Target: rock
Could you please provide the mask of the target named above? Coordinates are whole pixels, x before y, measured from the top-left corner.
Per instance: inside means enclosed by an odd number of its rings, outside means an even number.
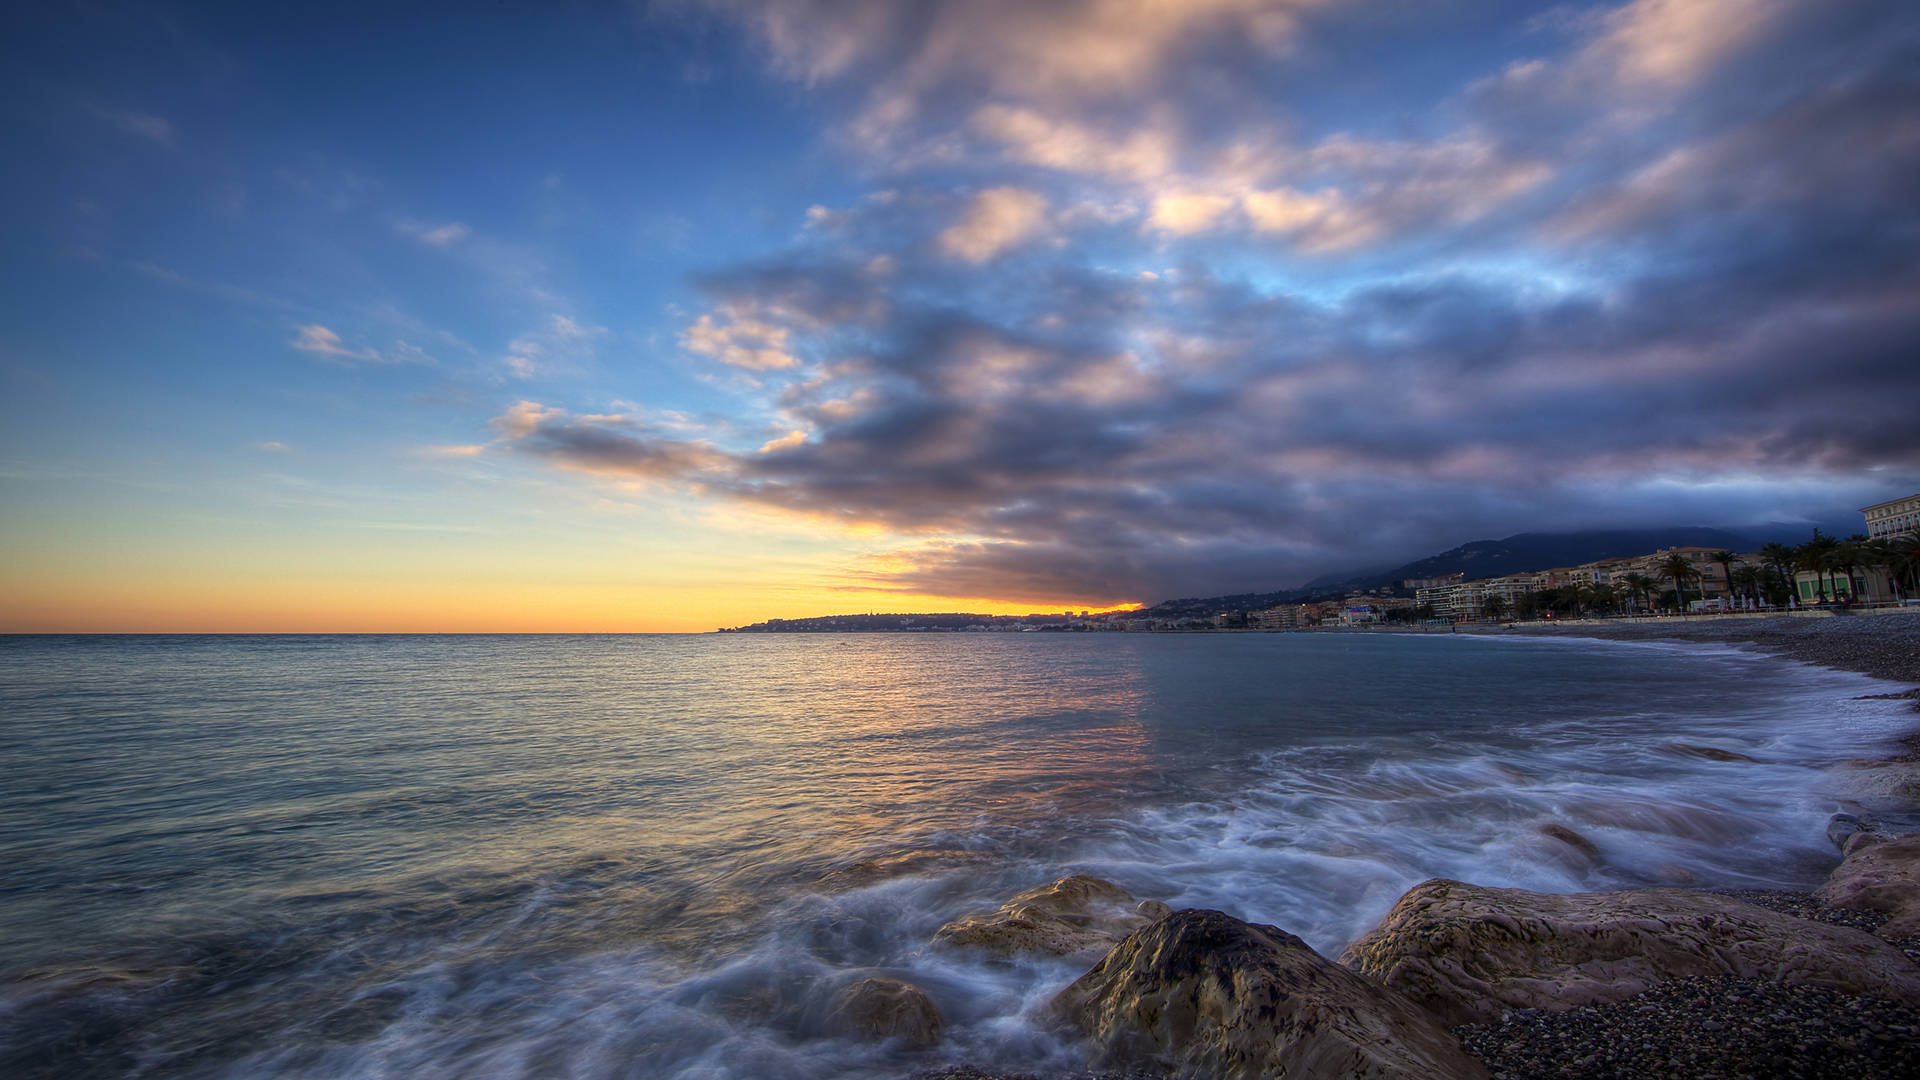
[[[1885,912],[1890,918],[1876,933],[1890,940],[1920,934],[1920,834],[1889,839],[1878,833],[1859,833],[1849,838],[1849,849],[1845,860],[1814,895],[1824,911],[1833,909]]]
[[[1452,1023],[1490,1023],[1508,1009],[1562,1010],[1623,1000],[1668,980],[1692,976],[1723,975],[1826,987],[1920,1004],[1920,971],[1901,952],[1863,932],[1795,918],[1723,896],[1668,889],[1561,895],[1482,887],[1436,878],[1407,892],[1377,927],[1350,945],[1340,962],[1403,992]]]
[[[1757,763],[1757,759],[1744,754],[1715,747],[1674,743],[1665,745],[1664,749],[1673,754],[1698,757],[1713,761],[1730,762]]]
[[[1024,952],[1036,952],[1062,956],[1103,951],[1134,930],[1151,922],[1166,905],[1153,901],[1139,902],[1118,885],[1086,875],[1073,875],[1017,895],[992,913],[968,915],[942,926],[933,936],[934,945],[974,947],[1006,955]]]
[[[1865,847],[1881,843],[1893,838],[1888,835],[1871,828],[1865,831],[1858,832],[1847,838],[1841,848],[1843,856],[1850,855]]]
[[[1654,872],[1661,879],[1676,885],[1687,886],[1693,886],[1699,884],[1699,876],[1691,869],[1683,865],[1675,863],[1665,863],[1654,867]]]
[[[1920,762],[1898,761],[1858,760],[1841,765],[1832,775],[1837,794],[1863,805],[1870,811],[1909,811],[1920,806]]]
[[[1478,1080],[1486,1074],[1447,1030],[1400,995],[1373,984],[1319,956],[1301,940],[1275,927],[1248,924],[1216,911],[1184,909],[1128,936],[1093,969],[1052,999],[1051,1013],[1090,1037],[1102,1067],[1165,1071],[1187,1076],[1241,1080],[1283,1076],[1291,1080],[1322,1078],[1453,1078]]]
[[[1150,899],[1140,901],[1135,910],[1137,914],[1150,921],[1165,917],[1173,912],[1172,907],[1162,901]]]
[[[893,853],[857,861],[838,867],[822,875],[818,881],[820,887],[835,892],[859,888],[903,876],[922,874],[968,865],[990,862],[994,857],[985,853],[952,849],[933,849]]]
[[[938,1044],[945,1027],[944,1018],[925,992],[906,982],[885,978],[866,978],[845,987],[836,997],[827,1017],[827,1026],[833,1033],[868,1041],[899,1040],[908,1046],[924,1048]]]
[[[1858,834],[1869,831],[1873,828],[1869,823],[1852,814],[1836,813],[1830,817],[1826,831],[1827,838],[1837,847],[1844,851],[1849,839]]]
[[[1557,842],[1551,854],[1574,871],[1585,873],[1603,860],[1599,849],[1592,841],[1572,829],[1557,823],[1550,823],[1537,828],[1539,834]]]

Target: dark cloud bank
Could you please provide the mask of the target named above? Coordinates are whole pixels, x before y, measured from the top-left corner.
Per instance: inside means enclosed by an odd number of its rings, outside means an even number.
[[[1157,229],[1147,217],[1158,193],[1240,182],[1215,157],[1234,125],[1185,138],[1193,169],[1117,179],[1098,168],[1036,167],[946,128],[890,132],[892,138],[955,138],[966,150],[933,165],[874,166],[879,197],[820,217],[794,250],[702,280],[718,328],[780,344],[791,365],[754,374],[771,416],[766,437],[804,432],[760,450],[711,446],[614,418],[543,413],[514,430],[515,445],[578,468],[696,484],[716,494],[917,536],[910,569],[874,580],[877,589],[1092,604],[1294,584],[1323,571],[1397,559],[1508,531],[1660,524],[1728,524],[1830,513],[1920,486],[1920,10],[1899,3],[1780,4],[1733,55],[1622,60],[1628,18],[1673,18],[1650,3],[1590,15],[1537,65],[1486,73],[1436,110],[1431,145],[1473,140],[1482,160],[1536,163],[1538,180],[1467,216],[1433,212],[1460,179],[1431,154],[1343,148],[1349,211],[1380,222],[1371,241],[1339,251],[1304,251],[1306,231],[1271,236],[1238,219],[1188,233]],[[1037,193],[1047,213],[972,224],[1001,229],[968,249],[941,242],[990,182]],[[1136,90],[1135,117],[1208,108],[1155,83]],[[1068,119],[1093,114],[1048,83],[1017,100]],[[912,114],[948,116],[993,99],[989,89]],[[1326,140],[1272,153],[1288,161],[1327,150]],[[1264,124],[1285,102],[1242,102]],[[1285,183],[1285,162],[1245,183]],[[1311,49],[1315,5],[1293,47]]]

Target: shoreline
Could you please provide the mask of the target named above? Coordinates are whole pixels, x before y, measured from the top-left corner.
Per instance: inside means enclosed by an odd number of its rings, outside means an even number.
[[[1761,618],[1742,615],[1678,617],[1659,619],[1511,623],[1499,626],[1463,626],[1458,632],[1483,636],[1534,635],[1620,641],[1670,641],[1754,646],[1771,655],[1910,685],[1904,696],[1920,696],[1920,611],[1895,610],[1881,615],[1814,618],[1783,615]]]
[[[1782,1075],[1864,1078],[1905,1075],[1920,1059],[1906,1049],[1920,1030],[1920,1012],[1881,999],[1838,994],[1828,990],[1719,976],[1672,980],[1614,1005],[1579,1006],[1557,1013],[1521,1009],[1495,1022],[1456,1028],[1463,1046],[1497,1080],[1575,1080],[1626,1075],[1661,1075],[1673,1080]],[[1874,697],[1905,699],[1920,713],[1920,614],[1901,611],[1877,617],[1695,617],[1617,622],[1531,623],[1459,630],[1485,637],[1539,636],[1746,646],[1768,655],[1900,684],[1906,689]],[[1737,900],[1793,916],[1872,932],[1888,918],[1877,913],[1820,909],[1809,891],[1690,890]],[[1083,1072],[1063,1075],[991,1072],[956,1066],[913,1073],[914,1080],[1136,1080],[1145,1073]],[[1920,722],[1916,722],[1889,747],[1864,748],[1863,763],[1890,764],[1920,761]],[[1920,934],[1892,942],[1920,967]],[[1843,861],[1836,846],[1835,869]]]

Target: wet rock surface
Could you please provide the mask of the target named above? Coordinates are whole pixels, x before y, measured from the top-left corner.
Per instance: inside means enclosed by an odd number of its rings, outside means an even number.
[[[930,997],[919,988],[903,981],[884,978],[866,978],[845,987],[836,997],[827,1015],[827,1026],[835,1033],[867,1041],[899,1040],[904,1045],[919,1048],[931,1047],[939,1042],[945,1027],[944,1019]]]
[[[1920,835],[1871,841],[1876,834],[1858,833],[1848,839],[1848,855],[1814,896],[1824,909],[1882,913],[1887,920],[1876,932],[1885,939],[1896,940],[1920,935]]]
[[[1851,996],[1828,989],[1722,977],[1700,977],[1669,982],[1631,1000],[1552,1013],[1529,1010],[1514,1012],[1501,1021],[1455,1028],[1467,1049],[1483,1060],[1496,1080],[1595,1080],[1636,1077],[1688,1080],[1803,1078],[1810,1080],[1861,1080],[1920,1076],[1920,1013],[1906,1005],[1877,998]]]
[[[1406,999],[1326,960],[1297,938],[1275,927],[1245,923],[1214,910],[1179,911],[1133,934],[1053,1000],[1049,1011],[1089,1037],[1098,1063],[1148,1067],[1181,1076],[1247,1080],[1276,1076],[1354,1080],[1475,1080],[1486,1075],[1445,1028]]]
[[[1090,959],[1119,942],[1123,937],[1171,910],[1158,901],[1140,901],[1116,884],[1085,875],[1072,875],[1019,894],[993,912],[968,915],[942,926],[934,935],[935,946],[975,948],[1008,956],[1026,951],[1061,956],[1084,954]]]
[[[1820,986],[1920,1003],[1920,971],[1899,949],[1857,930],[1796,918],[1722,896],[1671,889],[1579,894],[1549,894],[1489,888],[1436,879],[1410,889],[1375,929],[1351,944],[1340,962],[1403,993],[1452,1023],[1490,1022],[1509,1009],[1562,1009],[1621,1001],[1677,978],[1721,975]]]

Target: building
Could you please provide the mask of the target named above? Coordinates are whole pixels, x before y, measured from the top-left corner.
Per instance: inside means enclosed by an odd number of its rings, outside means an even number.
[[[1905,535],[1920,535],[1920,492],[1906,497],[1892,500],[1864,508],[1860,511],[1865,518],[1868,538],[1873,539],[1887,538]]]
[[[1663,549],[1633,561],[1630,568],[1621,572],[1619,580],[1629,572],[1637,572],[1658,582],[1664,588],[1671,589],[1672,581],[1665,568],[1669,557],[1679,555],[1688,565],[1692,575],[1687,584],[1690,599],[1730,598],[1734,593],[1727,575],[1729,570],[1749,565],[1765,565],[1757,554],[1736,555],[1731,567],[1724,567],[1712,558],[1716,549],[1694,546]]]

